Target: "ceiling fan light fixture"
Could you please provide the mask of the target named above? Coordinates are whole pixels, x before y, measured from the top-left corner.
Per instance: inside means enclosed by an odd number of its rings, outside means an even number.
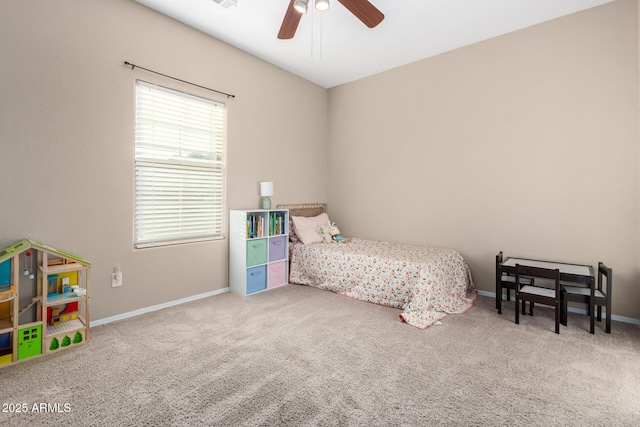
[[[325,11],[329,9],[330,5],[329,0],[315,0],[315,8],[319,11]]]
[[[308,0],[296,0],[294,3],[294,8],[299,12],[303,14],[307,12],[308,4]]]

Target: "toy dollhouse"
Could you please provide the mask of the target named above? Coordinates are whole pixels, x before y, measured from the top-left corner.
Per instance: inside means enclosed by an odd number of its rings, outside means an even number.
[[[31,240],[23,240],[0,251],[0,367],[32,357],[59,351],[89,341],[89,287],[91,263],[77,256]]]

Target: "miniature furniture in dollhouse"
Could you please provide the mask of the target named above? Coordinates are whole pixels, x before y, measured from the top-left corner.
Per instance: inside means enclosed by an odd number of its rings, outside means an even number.
[[[89,300],[90,262],[74,255],[31,240],[23,240],[0,251],[0,366],[68,348],[89,341]]]

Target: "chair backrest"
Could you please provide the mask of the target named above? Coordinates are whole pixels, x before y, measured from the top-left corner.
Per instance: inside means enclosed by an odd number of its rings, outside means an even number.
[[[535,277],[540,278],[551,279],[555,281],[555,288],[558,293],[560,289],[560,274],[559,269],[552,269],[537,267],[521,265],[522,264],[516,264],[516,280],[517,288],[521,287],[520,286],[520,276]]]
[[[501,250],[496,256],[495,268],[496,270],[497,278],[500,274],[500,265],[502,264],[503,260],[503,253]]]
[[[607,300],[610,301],[611,295],[610,296],[612,285],[612,269],[607,266],[604,263],[600,262],[598,264],[598,278],[597,285],[599,290],[607,296]],[[604,289],[603,283],[606,283],[606,289]],[[603,282],[603,277],[607,280]]]

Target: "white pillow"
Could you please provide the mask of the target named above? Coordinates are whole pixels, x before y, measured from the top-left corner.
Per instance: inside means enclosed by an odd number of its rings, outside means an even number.
[[[314,217],[308,217],[292,216],[292,219],[296,234],[301,242],[304,244],[319,243],[323,241],[323,238],[318,231],[321,226],[330,222],[327,213],[323,213]]]

